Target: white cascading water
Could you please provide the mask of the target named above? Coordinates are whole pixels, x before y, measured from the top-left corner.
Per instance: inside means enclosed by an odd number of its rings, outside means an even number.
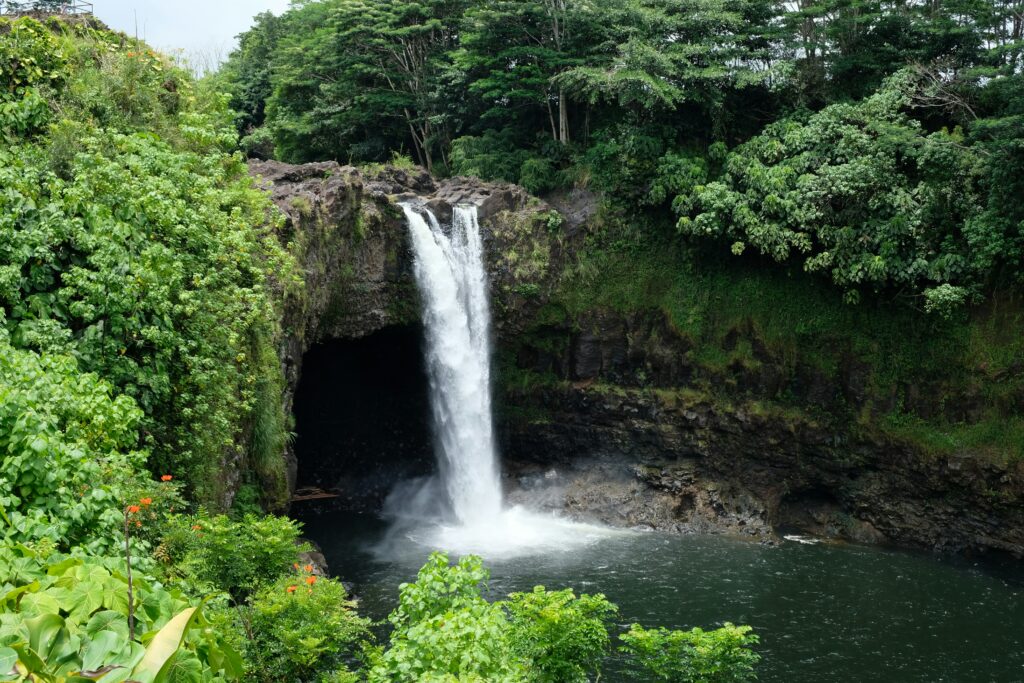
[[[492,421],[490,374],[490,320],[482,245],[475,207],[455,207],[450,235],[446,235],[432,213],[425,211],[425,216],[406,204],[404,208],[415,254],[414,272],[423,300],[423,313],[426,337],[426,361],[434,423],[437,455],[442,480],[456,522],[467,524],[497,518],[503,508]]]
[[[490,365],[491,357],[490,320],[487,290],[488,283],[476,207],[455,207],[451,229],[447,233],[428,209],[403,204],[415,256],[414,271],[422,299],[426,344],[425,349],[439,478],[402,484],[391,493],[385,512],[394,519],[391,531],[377,549],[378,554],[391,557],[413,550],[406,543],[463,554],[476,552],[490,558],[560,551],[614,533],[603,528],[570,522],[550,514],[535,513],[521,507],[504,508],[492,418]]]

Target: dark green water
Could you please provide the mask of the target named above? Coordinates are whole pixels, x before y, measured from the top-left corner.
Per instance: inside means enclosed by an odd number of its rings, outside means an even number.
[[[493,597],[541,584],[553,588],[570,587],[579,592],[602,592],[620,606],[621,622],[684,628],[694,626],[713,627],[724,621],[752,625],[761,637],[760,681],[781,683],[862,682],[1024,682],[1024,565],[981,565],[966,560],[856,546],[788,543],[775,548],[715,537],[682,537],[642,533],[611,538],[567,553],[491,562]],[[412,579],[429,550],[412,546],[389,560],[376,559],[372,550],[386,532],[384,523],[372,517],[338,513],[304,516],[307,535],[321,544],[334,574],[355,584],[362,613],[380,619],[395,605],[398,584]],[[612,661],[602,681],[621,681]]]

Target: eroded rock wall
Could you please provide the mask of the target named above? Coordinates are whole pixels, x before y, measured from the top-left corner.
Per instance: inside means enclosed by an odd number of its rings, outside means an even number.
[[[423,201],[444,222],[456,203],[469,202],[479,206],[490,270],[498,355],[498,410],[510,498],[616,524],[693,532],[729,533],[770,541],[785,527],[863,542],[887,542],[948,550],[996,550],[1024,554],[1024,475],[1019,464],[1001,464],[968,454],[936,457],[863,428],[849,417],[867,403],[865,385],[868,369],[855,354],[843,355],[837,372],[827,376],[811,365],[776,356],[751,325],[738,325],[722,344],[749,347],[752,363],[730,363],[712,372],[692,361],[699,348],[658,310],[618,312],[597,307],[569,314],[557,301],[567,271],[572,268],[600,199],[583,191],[541,202],[517,187],[458,178],[438,182],[421,172],[387,168],[370,176],[333,163],[294,165],[253,161],[251,171],[262,179],[287,217],[286,235],[304,268],[305,290],[286,309],[279,351],[288,381],[283,401],[289,414],[305,351],[318,340],[358,338],[390,326],[416,322],[419,309],[406,230],[398,201]],[[295,454],[287,454],[294,485]]]
[[[300,264],[303,281],[300,293],[288,298],[283,314],[278,348],[286,383],[282,399],[285,415],[291,415],[305,352],[315,343],[337,339],[358,339],[387,328],[408,325],[419,321],[419,299],[412,273],[412,258],[405,221],[399,203],[403,201],[423,202],[443,221],[450,220],[454,205],[467,202],[476,205],[487,237],[489,253],[516,259],[522,232],[534,229],[534,217],[548,208],[516,186],[457,177],[437,182],[428,173],[387,167],[369,175],[354,167],[325,162],[299,165],[253,160],[249,171],[270,194],[273,201],[286,217],[282,237]],[[284,456],[289,487],[294,490],[298,463],[290,443]],[[494,273],[516,270],[497,257]],[[520,278],[537,278],[537,270],[516,271]],[[512,290],[495,287],[512,301]],[[514,276],[496,275],[496,281],[505,281]],[[497,307],[507,310],[500,295]]]

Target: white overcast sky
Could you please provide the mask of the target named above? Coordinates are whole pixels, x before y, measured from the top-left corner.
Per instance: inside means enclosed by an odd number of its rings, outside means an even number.
[[[237,35],[251,26],[252,19],[256,14],[268,10],[278,14],[287,9],[290,0],[92,0],[97,17],[113,28],[134,36],[137,26],[139,36],[155,48],[168,51],[178,49],[203,61],[223,59],[235,47]]]

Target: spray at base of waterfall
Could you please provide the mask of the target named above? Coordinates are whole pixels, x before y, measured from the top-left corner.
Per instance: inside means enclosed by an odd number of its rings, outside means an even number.
[[[424,547],[459,555],[472,553],[497,558],[563,551],[623,532],[569,521],[552,514],[503,505],[495,436],[492,424],[490,373],[491,354],[490,321],[482,241],[475,207],[456,206],[451,227],[447,231],[428,209],[403,204],[415,256],[414,271],[423,303],[426,358],[439,476],[405,482],[395,487],[385,505],[384,514],[391,522],[390,531],[377,549],[378,556],[395,557],[406,552],[421,552]]]

